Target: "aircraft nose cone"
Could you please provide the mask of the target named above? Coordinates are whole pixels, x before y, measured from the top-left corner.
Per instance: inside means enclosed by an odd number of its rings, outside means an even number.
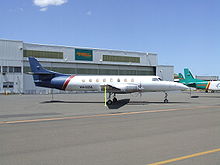
[[[176,86],[178,89],[179,90],[185,90],[189,88],[187,86],[180,83],[177,83]]]

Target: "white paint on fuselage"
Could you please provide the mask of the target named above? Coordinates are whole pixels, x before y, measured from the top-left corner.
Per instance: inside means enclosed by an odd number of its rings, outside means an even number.
[[[209,91],[210,90],[216,91],[214,90],[220,90],[220,81],[210,81]]]
[[[68,85],[67,84],[66,90],[71,91],[101,91],[101,86],[105,85],[120,86],[124,86],[135,85],[139,87],[141,92],[160,91],[165,91],[182,90],[187,88],[183,85],[179,83],[168,81],[159,81],[159,77],[157,76],[120,76],[100,75],[84,75],[86,76],[81,75],[77,75],[73,78],[72,78]]]

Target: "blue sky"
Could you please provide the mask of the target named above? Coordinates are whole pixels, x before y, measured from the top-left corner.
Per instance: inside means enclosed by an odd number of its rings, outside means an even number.
[[[189,67],[192,71],[194,75],[215,75],[220,76],[220,0],[34,0],[39,2],[38,3],[31,0],[1,0],[0,5],[0,38],[17,40],[21,40],[25,42],[73,46],[101,48],[158,53],[159,64],[174,65],[175,73],[182,72],[184,67]]]

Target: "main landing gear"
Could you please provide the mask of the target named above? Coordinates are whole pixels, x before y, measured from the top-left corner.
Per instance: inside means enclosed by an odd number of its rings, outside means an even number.
[[[167,100],[168,96],[168,95],[165,91],[164,103],[168,103],[168,98]]]
[[[118,101],[116,97],[116,95],[117,94],[113,93],[109,93],[108,101],[106,103],[107,105],[111,105],[112,103],[116,103]],[[113,94],[114,94],[113,97],[112,101],[111,99],[112,94]]]
[[[117,102],[118,101],[116,97],[116,93],[109,93],[108,100],[106,102],[107,105],[110,105]],[[165,92],[164,103],[168,103],[169,102],[168,99],[168,93]],[[111,100],[111,98],[113,94],[113,98]]]

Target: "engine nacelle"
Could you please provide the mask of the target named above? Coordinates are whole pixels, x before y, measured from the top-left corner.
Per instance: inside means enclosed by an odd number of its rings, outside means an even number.
[[[121,85],[120,88],[121,91],[126,93],[139,92],[141,89],[137,86],[139,85],[128,85],[124,86],[126,85]]]

